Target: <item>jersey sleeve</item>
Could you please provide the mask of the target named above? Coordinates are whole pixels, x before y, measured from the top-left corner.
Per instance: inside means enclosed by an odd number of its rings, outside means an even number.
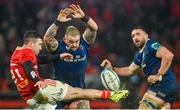
[[[158,42],[150,42],[147,46],[147,51],[148,51],[150,55],[156,56],[156,53],[161,46]]]
[[[22,56],[22,64],[27,61],[32,61],[30,62],[34,63],[34,59],[35,55],[32,50],[28,50],[24,51],[24,52]]]
[[[136,53],[134,59],[133,60],[134,64],[135,64],[139,66],[141,66],[141,54],[140,53]]]

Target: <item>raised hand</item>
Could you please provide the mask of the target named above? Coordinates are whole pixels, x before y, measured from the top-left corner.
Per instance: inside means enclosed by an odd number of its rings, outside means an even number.
[[[65,9],[60,10],[60,12],[57,18],[57,21],[62,22],[66,22],[72,19],[69,17],[67,16],[69,16],[71,12],[69,8],[65,8]]]
[[[79,19],[83,18],[85,15],[83,11],[82,10],[79,5],[71,4],[69,7],[69,8],[71,12],[71,14],[74,18]]]
[[[107,68],[112,68],[112,65],[110,61],[106,59],[104,60],[103,61],[100,66]]]

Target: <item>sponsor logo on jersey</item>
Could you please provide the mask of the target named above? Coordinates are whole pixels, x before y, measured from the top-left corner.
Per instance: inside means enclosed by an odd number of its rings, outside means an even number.
[[[69,59],[64,59],[65,62],[80,62],[86,60],[86,55],[83,55],[85,56],[81,58]],[[75,57],[81,57],[79,56],[81,55],[77,56]]]
[[[167,95],[161,92],[156,93],[160,96],[165,97]]]
[[[76,58],[79,59],[80,57],[80,55],[76,55],[75,59]]]

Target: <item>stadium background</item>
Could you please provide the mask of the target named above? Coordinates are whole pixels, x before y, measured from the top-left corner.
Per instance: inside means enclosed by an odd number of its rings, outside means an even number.
[[[25,31],[30,29],[36,30],[43,34],[50,25],[57,17],[59,10],[67,6],[72,3],[79,4],[85,13],[95,20],[99,27],[97,38],[95,44],[91,46],[86,77],[87,87],[92,88],[98,88],[103,89],[100,79],[100,71],[103,69],[98,66],[105,57],[112,61],[113,65],[119,66],[128,65],[132,60],[134,52],[137,50],[133,45],[130,35],[131,26],[135,24],[139,24],[145,27],[149,33],[151,38],[158,41],[163,45],[164,45],[174,53],[174,59],[172,65],[173,71],[175,72],[180,84],[180,0],[0,0],[0,108],[23,108],[27,106],[20,97],[10,76],[9,69],[9,60],[12,53],[16,46],[22,44],[22,38]],[[138,102],[146,89],[146,84],[143,75],[140,71],[138,74],[128,78],[121,77],[121,82],[123,82],[123,88],[128,88],[131,92],[129,98],[121,103],[116,104],[108,101],[104,101],[100,100],[92,102],[91,103],[92,108],[137,108]],[[62,25],[56,37],[58,39],[62,39],[66,27],[71,24],[78,27],[83,32],[85,28],[84,24],[77,20],[73,20],[63,25]],[[48,64],[40,66],[40,73],[45,78],[53,78],[53,68],[52,64]],[[173,108],[180,108],[180,91],[178,95],[177,101],[173,104]],[[49,54],[44,49],[42,53]]]

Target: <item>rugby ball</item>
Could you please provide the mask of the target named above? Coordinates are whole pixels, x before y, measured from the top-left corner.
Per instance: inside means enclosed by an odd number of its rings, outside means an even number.
[[[101,73],[101,81],[104,87],[109,90],[115,91],[120,89],[120,80],[116,72],[115,73],[112,69],[108,68],[105,68]]]

